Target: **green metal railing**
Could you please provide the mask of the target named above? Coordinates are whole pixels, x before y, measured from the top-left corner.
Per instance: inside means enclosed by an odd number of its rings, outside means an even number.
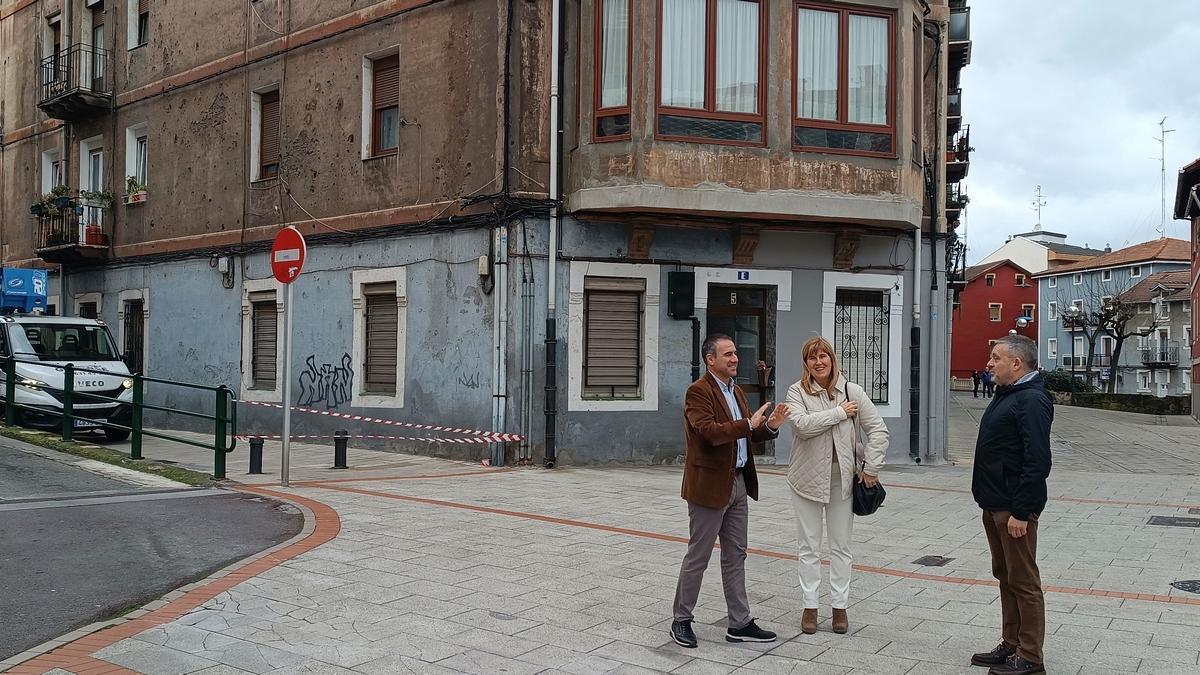
[[[108,371],[76,367],[72,364],[57,366],[39,361],[20,360],[10,356],[4,358],[4,422],[6,426],[15,426],[17,409],[27,410],[52,417],[60,414],[57,409],[20,403],[15,400],[17,383],[16,364],[21,363],[62,369],[64,376],[62,388],[56,388],[44,383],[25,385],[38,390],[61,393],[62,439],[73,441],[76,419],[100,427],[130,432],[130,459],[142,460],[142,439],[147,436],[213,450],[213,475],[217,480],[226,478],[226,455],[235,449],[237,442],[237,405],[230,389],[226,385],[212,386],[149,377],[136,374],[128,376]],[[214,415],[154,405],[145,403],[145,383],[152,383],[214,393],[215,399]],[[142,413],[146,410],[159,411],[213,422],[213,437],[211,442],[204,442],[144,429]],[[132,401],[127,403],[118,398],[75,389],[75,376],[79,372],[132,379]],[[131,406],[130,425],[126,426],[107,420],[92,419],[76,414],[74,406],[81,398],[86,402],[100,401]]]

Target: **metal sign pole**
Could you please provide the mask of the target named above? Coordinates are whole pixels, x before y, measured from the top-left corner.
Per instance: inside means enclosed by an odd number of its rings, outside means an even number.
[[[291,381],[290,370],[292,359],[293,290],[294,282],[286,284],[285,304],[284,308],[285,314],[283,380],[283,421],[281,471],[281,486],[288,487],[289,483],[290,452],[291,408]]]

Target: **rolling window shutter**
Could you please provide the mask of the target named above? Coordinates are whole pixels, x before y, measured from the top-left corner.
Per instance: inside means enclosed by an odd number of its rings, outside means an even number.
[[[276,389],[277,340],[278,336],[277,325],[277,308],[273,291],[251,295],[252,319],[252,329],[251,370],[254,389]]]
[[[279,91],[274,91],[261,94],[260,151],[261,166],[266,167],[278,164],[280,151],[279,127],[280,118]]]
[[[396,388],[398,334],[398,309],[395,283],[368,284],[363,288],[365,311],[365,388],[367,392],[395,394]]]
[[[585,325],[584,366],[584,394],[597,397],[636,397],[641,394],[643,301],[645,289],[644,279],[589,278],[585,281],[584,316]]]
[[[373,61],[373,96],[374,100],[373,107],[379,109],[398,105],[398,93],[399,71],[398,56],[391,56]]]
[[[149,0],[139,0],[138,7],[138,11],[139,15],[149,13]]]
[[[90,7],[91,11],[92,27],[94,28],[99,27],[104,25],[104,5],[102,1]]]

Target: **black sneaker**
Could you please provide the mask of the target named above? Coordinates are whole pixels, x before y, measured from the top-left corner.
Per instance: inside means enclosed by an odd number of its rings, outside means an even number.
[[[746,626],[737,629],[731,628],[728,629],[725,639],[730,642],[772,642],[776,640],[776,633],[764,630],[757,626],[752,619]]]
[[[978,666],[991,666],[1005,664],[1009,657],[1014,655],[1015,651],[1002,641],[998,646],[989,652],[983,653],[976,653],[971,658],[971,665]]]
[[[1042,675],[1046,672],[1043,664],[1034,663],[1014,654],[1008,658],[1004,664],[993,666],[989,671],[989,675]]]
[[[672,622],[671,631],[671,635],[674,642],[685,648],[695,648],[699,645],[692,628],[692,620],[682,621],[677,620]]]

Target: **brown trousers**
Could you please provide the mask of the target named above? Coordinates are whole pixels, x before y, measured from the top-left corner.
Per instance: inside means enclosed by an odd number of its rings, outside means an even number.
[[[1006,528],[1011,513],[1004,511],[983,511],[982,519],[991,552],[993,573],[999,584],[1002,613],[1002,640],[1021,657],[1035,663],[1043,664],[1043,648],[1045,632],[1045,617],[1044,598],[1036,556],[1038,518],[1036,514],[1031,514],[1025,536],[1013,539]]]

